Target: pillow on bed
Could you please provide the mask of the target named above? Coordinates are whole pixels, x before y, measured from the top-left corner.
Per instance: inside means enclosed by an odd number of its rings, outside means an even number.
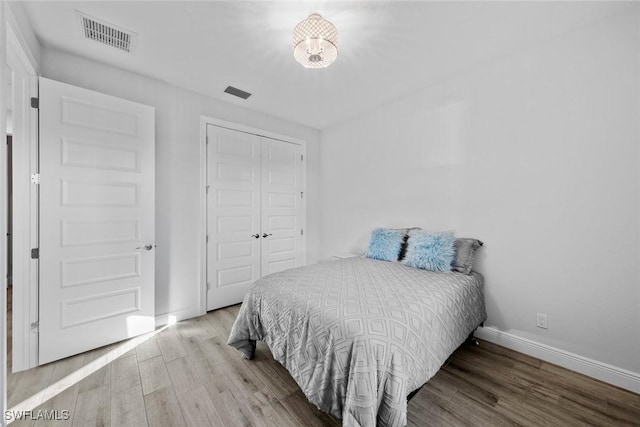
[[[455,238],[453,232],[433,232],[433,233],[417,230],[410,230],[406,255],[402,262],[409,266],[417,268],[435,271],[450,271],[455,257]]]
[[[389,261],[397,261],[402,246],[404,233],[403,230],[382,228],[378,228],[373,230],[367,253],[367,257],[373,259]]]
[[[451,266],[453,270],[466,274],[470,274],[471,270],[472,270],[475,251],[484,244],[480,240],[469,238],[455,238],[455,257]]]
[[[409,232],[412,230],[420,230],[420,228],[418,227],[413,227],[409,228],[399,229],[403,234],[403,239],[397,260],[400,261],[404,260],[404,259],[406,255],[408,244]]]

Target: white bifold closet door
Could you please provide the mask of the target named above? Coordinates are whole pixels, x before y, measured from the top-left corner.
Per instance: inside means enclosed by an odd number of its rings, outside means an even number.
[[[264,275],[300,266],[305,262],[302,236],[303,196],[302,147],[298,144],[255,135],[212,125],[207,125],[207,237],[207,311],[241,302],[249,288],[255,281]]]
[[[154,108],[47,79],[41,78],[39,86],[40,95],[40,228],[39,272],[39,363],[42,364],[154,330],[155,326],[154,240],[155,164]]]

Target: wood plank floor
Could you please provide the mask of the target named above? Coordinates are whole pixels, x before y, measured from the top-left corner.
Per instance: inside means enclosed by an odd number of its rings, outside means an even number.
[[[9,375],[9,408],[73,373],[89,369],[91,363],[104,359],[111,361],[53,397],[56,388],[44,392],[37,410],[68,410],[70,417],[67,421],[19,420],[10,425],[44,426],[48,425],[93,426],[339,426],[340,421],[321,412],[308,402],[286,370],[273,359],[267,347],[259,342],[255,360],[247,361],[225,343],[231,326],[240,306],[231,306],[166,328],[118,358],[109,357],[122,343],[112,345],[23,372]],[[458,349],[436,376],[419,391],[409,403],[408,418],[410,426],[453,426],[462,425],[485,426],[508,425],[538,426],[611,425],[640,425],[640,396],[486,342],[477,346],[466,344]]]

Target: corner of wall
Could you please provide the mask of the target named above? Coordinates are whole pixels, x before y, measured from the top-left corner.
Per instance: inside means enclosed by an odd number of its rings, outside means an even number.
[[[24,8],[22,2],[12,1],[7,3],[5,10],[7,17],[7,27],[13,34],[22,48],[30,64],[37,74],[39,74],[39,68],[41,51],[41,47]]]

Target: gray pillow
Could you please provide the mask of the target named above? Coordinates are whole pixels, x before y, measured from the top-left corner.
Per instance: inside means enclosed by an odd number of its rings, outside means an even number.
[[[476,250],[484,244],[480,240],[469,238],[455,238],[455,257],[452,266],[452,270],[466,274],[470,274],[473,266],[474,255]]]

